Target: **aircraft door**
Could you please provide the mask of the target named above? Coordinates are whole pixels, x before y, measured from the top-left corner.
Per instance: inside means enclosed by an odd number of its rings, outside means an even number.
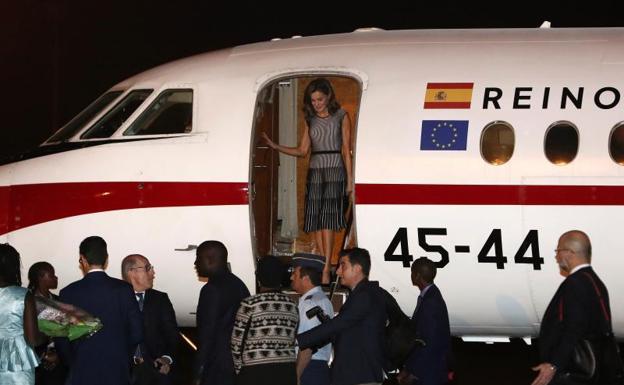
[[[288,258],[295,252],[319,252],[313,234],[303,232],[307,177],[311,155],[298,157],[282,154],[269,148],[260,136],[264,132],[275,142],[287,147],[297,147],[301,141],[306,125],[303,110],[303,102],[304,92],[309,83],[320,76],[301,75],[303,76],[280,79],[268,84],[259,92],[256,105],[250,170],[251,188],[252,192],[250,203],[253,239],[256,257],[271,254]],[[342,109],[346,111],[351,121],[351,136],[352,162],[354,162],[355,129],[361,93],[361,85],[356,80],[342,76],[324,76],[331,84]],[[348,206],[348,210],[344,213],[348,228],[335,233],[332,261],[336,263],[338,252],[345,247],[353,247],[356,243],[352,207]]]
[[[278,116],[279,93],[276,86],[266,87],[259,95],[255,111],[255,127],[253,141],[253,150],[251,156],[251,200],[252,216],[254,220],[253,237],[256,255],[266,255],[271,253],[277,208],[274,202],[277,179],[275,177],[278,166],[278,156],[262,139],[260,135],[264,132],[271,137],[275,137],[278,128],[276,120]]]

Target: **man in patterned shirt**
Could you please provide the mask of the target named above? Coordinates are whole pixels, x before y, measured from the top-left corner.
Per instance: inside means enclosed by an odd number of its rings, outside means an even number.
[[[237,313],[231,340],[231,350],[237,375],[236,384],[250,384],[293,385],[297,382],[295,366],[295,343],[296,331],[299,318],[296,304],[286,295],[280,292],[282,279],[285,273],[284,265],[275,257],[267,255],[258,262],[256,274],[260,287],[257,294],[243,300]]]
[[[319,255],[298,253],[293,256],[293,264],[294,270],[291,276],[291,286],[301,296],[299,300],[299,315],[300,321],[298,330],[299,334],[307,331],[319,325],[321,321],[315,316],[309,319],[306,313],[316,307],[321,309],[329,318],[334,316],[333,306],[321,287],[321,276],[325,263],[325,258]],[[331,354],[331,344],[327,344],[313,353],[312,349],[300,349],[297,356],[297,373],[300,385],[330,385],[330,373],[328,364]]]

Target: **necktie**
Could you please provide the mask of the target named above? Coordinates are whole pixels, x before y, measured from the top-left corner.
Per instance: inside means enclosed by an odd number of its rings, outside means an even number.
[[[136,296],[138,301],[140,311],[143,311],[144,301],[144,294],[143,292],[139,292],[135,294],[137,295]]]
[[[137,292],[135,294],[138,301],[139,308],[141,312],[143,311],[144,303],[144,293],[142,292]],[[142,354],[140,345],[138,345],[135,352],[134,356],[137,358],[142,358]]]
[[[421,296],[423,295],[419,295],[417,301],[417,305],[414,312],[415,314],[417,313],[420,306],[422,302],[423,297]]]

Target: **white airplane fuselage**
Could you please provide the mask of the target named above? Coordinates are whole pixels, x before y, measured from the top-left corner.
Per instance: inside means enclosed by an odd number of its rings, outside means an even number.
[[[87,236],[100,235],[109,243],[108,273],[120,277],[120,259],[131,253],[145,254],[156,268],[155,288],[170,293],[181,326],[193,326],[200,287],[193,265],[196,244],[208,239],[220,239],[228,247],[231,269],[254,291],[254,245],[249,202],[251,151],[258,92],[275,80],[300,76],[345,76],[361,86],[354,143],[355,215],[358,245],[369,250],[372,257],[371,277],[393,294],[408,315],[414,310],[419,290],[410,284],[409,259],[426,256],[443,264],[436,279],[448,306],[454,336],[537,336],[542,315],[561,280],[553,254],[559,235],[570,229],[584,230],[593,241],[593,267],[609,289],[615,334],[624,337],[624,281],[619,278],[624,268],[624,243],[620,242],[619,218],[624,217],[624,166],[615,162],[608,151],[611,132],[624,118],[624,29],[534,30],[369,31],[253,44],[183,59],[134,76],[111,88],[126,93],[138,89],[154,89],[151,95],[105,143],[24,159],[0,167],[0,242],[9,242],[20,251],[24,268],[43,259],[55,265],[61,288],[82,276],[78,266],[78,243]],[[122,133],[162,90],[170,88],[193,89],[193,131],[185,134],[127,138]],[[513,128],[515,145],[510,160],[496,166],[485,161],[480,151],[482,131],[489,123],[503,121]],[[553,164],[545,155],[545,133],[556,122],[569,122],[578,129],[578,154],[566,165]],[[423,132],[426,122],[460,122],[466,125],[465,150],[428,149]],[[443,104],[445,95],[426,96],[434,87],[468,89],[460,104]],[[77,133],[68,142],[89,143]]]

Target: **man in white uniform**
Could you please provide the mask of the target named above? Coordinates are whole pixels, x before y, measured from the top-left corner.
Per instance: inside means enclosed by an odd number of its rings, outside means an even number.
[[[293,258],[293,264],[294,270],[291,276],[292,288],[301,295],[298,306],[299,310],[299,320],[298,334],[303,333],[319,325],[321,322],[317,316],[308,317],[306,312],[318,306],[326,316],[333,317],[334,313],[332,304],[320,286],[323,268],[325,264],[325,257],[312,254],[296,253]],[[331,354],[331,344],[329,343],[314,352],[310,349],[299,350],[297,358],[297,374],[300,385],[330,385],[330,373],[328,364]]]

